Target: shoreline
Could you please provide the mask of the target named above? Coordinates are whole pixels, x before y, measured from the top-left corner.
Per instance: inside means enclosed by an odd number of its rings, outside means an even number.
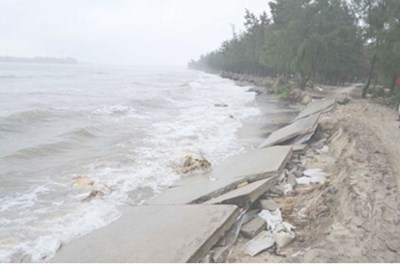
[[[357,204],[358,199],[362,198],[362,192],[351,193],[359,198],[351,200],[350,204],[334,202],[342,197],[348,196],[346,185],[350,183],[345,178],[352,166],[342,166],[352,155],[359,160],[357,149],[354,136],[348,132],[346,126],[352,125],[347,118],[347,112],[350,108],[354,112],[360,111],[365,104],[356,100],[348,105],[338,105],[335,109],[323,114],[319,122],[319,126],[306,149],[300,148],[293,154],[289,160],[282,161],[285,166],[276,173],[276,183],[263,189],[254,201],[247,203],[245,212],[249,213],[253,210],[264,210],[261,200],[272,200],[281,208],[283,219],[296,227],[294,238],[290,240],[289,244],[282,247],[274,246],[253,257],[249,257],[243,253],[243,248],[251,239],[238,235],[233,242],[226,244],[232,230],[225,227],[226,233],[213,238],[213,243],[202,249],[202,253],[195,253],[199,256],[203,255],[202,261],[211,262],[276,262],[305,261],[309,262],[342,261],[356,261],[360,256],[365,261],[392,261],[397,259],[390,248],[395,248],[394,244],[399,243],[397,239],[391,238],[388,247],[382,250],[382,254],[372,253],[363,255],[356,250],[351,250],[338,259],[335,252],[353,247],[355,241],[348,238],[362,236],[361,231],[335,229],[335,221],[340,223],[340,219],[333,221],[335,215],[352,215],[351,219],[357,223],[363,219],[361,215],[354,215],[355,210],[350,207]],[[237,131],[238,140],[252,142],[255,146],[274,130],[267,132],[268,125],[260,121],[268,119],[268,114],[260,109],[262,115],[242,121],[243,127]],[[327,173],[326,179],[317,184],[304,185],[297,182],[305,170],[317,167]],[[189,179],[189,183],[184,181],[171,188],[173,196],[179,192],[179,188],[188,186],[197,192],[203,178]],[[244,188],[250,188],[250,181],[241,187],[242,181],[237,187],[224,189],[224,193],[228,194]],[[144,207],[161,206],[174,206],[175,202],[170,203],[162,198],[160,203],[148,204]],[[244,164],[240,165],[234,160],[229,161],[230,166],[251,166],[252,161],[239,158]],[[56,261],[66,262],[76,251],[67,250],[62,259],[56,257]],[[375,183],[369,187],[381,192],[389,187]],[[252,103],[263,104],[263,93],[258,93]],[[217,173],[236,173],[223,166]],[[92,234],[79,240],[84,243],[90,241]],[[118,226],[118,221],[114,224],[119,230],[127,228],[126,224]],[[276,131],[284,123],[273,122]],[[390,208],[396,208],[397,202],[391,201]],[[385,228],[389,229],[395,227],[393,221]],[[206,174],[207,180],[212,179],[214,174]],[[330,239],[334,244],[324,243],[325,239]],[[391,195],[392,198],[397,195],[397,188]],[[367,186],[359,182],[361,190]],[[366,165],[360,161],[359,169]],[[334,252],[330,252],[331,247],[338,248]],[[384,184],[394,184],[388,179]],[[219,190],[211,195],[221,195]],[[326,251],[322,254],[320,249],[325,247]],[[389,239],[390,234],[385,234],[385,239]],[[96,243],[89,251],[97,248]],[[375,245],[378,241],[368,241]],[[365,247],[369,244],[365,242],[361,245]],[[322,241],[321,244],[315,244],[315,241]],[[326,233],[326,229],[331,229],[330,233]],[[342,221],[349,221],[345,216]],[[183,235],[184,239],[192,238]],[[378,154],[385,151],[379,149]],[[111,232],[112,228],[104,228]],[[384,162],[375,166],[382,166]],[[174,188],[178,190],[174,195]],[[367,209],[362,206],[361,211]],[[286,189],[289,184],[292,188]],[[71,248],[67,243],[66,248]],[[347,238],[350,242],[342,239]]]
[[[300,110],[300,106],[291,102],[282,100],[269,93],[264,89],[249,83],[245,84],[242,82],[240,83],[235,81],[235,85],[240,86],[252,86],[247,92],[257,93],[254,98],[250,103],[248,103],[260,110],[261,114],[240,120],[242,126],[235,132],[237,140],[243,145],[248,145],[249,147],[245,148],[244,153],[256,147],[264,140],[266,135],[289,123]],[[84,238],[93,234],[93,233],[97,233],[106,226],[100,229],[94,231],[63,246],[67,246],[78,240],[86,239]],[[55,256],[59,255],[58,250]],[[288,110],[289,105],[291,109]],[[184,178],[188,176],[181,176]],[[126,212],[126,209],[122,210]]]

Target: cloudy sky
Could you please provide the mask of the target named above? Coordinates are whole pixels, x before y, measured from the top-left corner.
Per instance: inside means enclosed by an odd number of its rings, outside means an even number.
[[[54,56],[58,57],[71,56],[85,62],[114,64],[151,65],[184,65],[192,58],[196,58],[201,54],[214,49],[224,40],[232,36],[230,24],[235,24],[238,30],[242,29],[244,11],[245,7],[257,14],[268,9],[267,0],[0,0],[0,55],[27,56]]]

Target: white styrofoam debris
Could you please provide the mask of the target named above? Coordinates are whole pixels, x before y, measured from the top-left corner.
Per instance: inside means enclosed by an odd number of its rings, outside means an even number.
[[[283,221],[280,209],[279,208],[274,211],[264,210],[261,211],[258,215],[267,222],[267,226],[268,230],[274,230],[277,225],[283,222]]]

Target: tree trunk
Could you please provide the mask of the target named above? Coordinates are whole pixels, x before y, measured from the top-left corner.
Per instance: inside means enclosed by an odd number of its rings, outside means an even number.
[[[369,87],[371,83],[373,73],[376,62],[377,56],[376,52],[372,60],[371,67],[370,69],[367,83],[363,89],[362,94],[362,98],[365,98],[368,91]]]
[[[300,89],[304,91],[309,80],[311,75],[307,75],[301,74],[301,76]]]
[[[393,93],[395,89],[396,85],[397,74],[395,73],[393,73],[392,78],[391,84],[390,87],[390,93]]]

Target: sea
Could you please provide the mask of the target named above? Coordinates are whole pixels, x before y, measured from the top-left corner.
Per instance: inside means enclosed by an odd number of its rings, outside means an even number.
[[[249,91],[249,86],[238,86],[232,81],[210,74],[178,67],[121,66],[80,64],[72,65],[2,63],[0,67],[0,262],[20,261],[45,262],[50,260],[60,246],[117,220],[121,215],[119,208],[128,205],[139,205],[169,186],[181,177],[175,169],[187,154],[203,155],[214,166],[227,157],[242,152],[248,147],[245,142],[239,140],[236,132],[242,125],[242,120],[260,114],[260,110],[251,103],[257,94]],[[107,189],[102,195],[89,196],[97,185]],[[83,178],[83,184],[76,181]]]

